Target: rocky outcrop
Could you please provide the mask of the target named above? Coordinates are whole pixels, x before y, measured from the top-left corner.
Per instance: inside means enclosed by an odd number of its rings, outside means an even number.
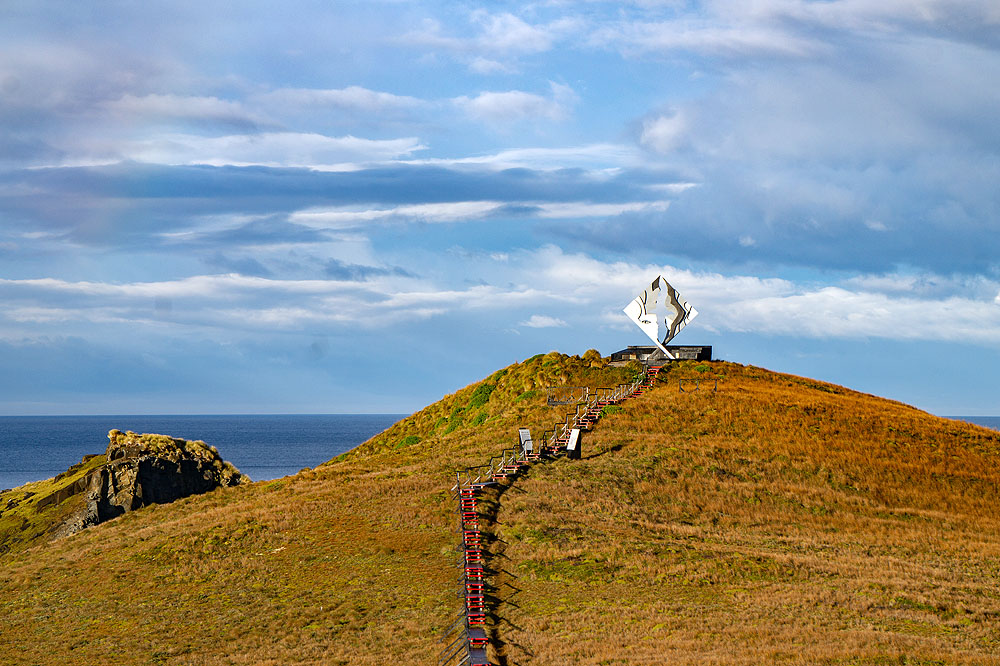
[[[217,450],[201,441],[191,441],[160,435],[110,430],[105,463],[91,471],[84,477],[39,502],[58,503],[78,493],[86,493],[85,507],[72,515],[56,532],[56,536],[65,536],[148,505],[167,503],[187,496],[208,492],[217,488],[249,483],[250,479],[220,457]]]

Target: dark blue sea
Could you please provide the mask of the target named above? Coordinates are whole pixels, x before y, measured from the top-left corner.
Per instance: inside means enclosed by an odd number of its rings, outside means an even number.
[[[947,416],[946,418],[965,421],[971,423],[998,430],[1000,430],[1000,417],[996,416]]]
[[[108,444],[107,432],[112,429],[161,434],[192,440],[202,440],[218,449],[221,456],[256,481],[279,478],[319,464],[356,446],[408,415],[402,414],[332,414],[328,415],[228,415],[182,416],[54,416],[0,417],[0,489],[9,489],[27,482],[52,477],[78,462],[85,454],[103,454]]]

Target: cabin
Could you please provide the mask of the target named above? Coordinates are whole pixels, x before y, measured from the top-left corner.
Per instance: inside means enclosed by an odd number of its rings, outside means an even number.
[[[636,346],[630,345],[625,349],[612,353],[609,365],[616,366],[624,365],[633,360],[638,362],[646,364],[666,359],[661,351],[655,346]],[[677,360],[687,360],[710,361],[712,357],[712,346],[665,345],[665,347]]]

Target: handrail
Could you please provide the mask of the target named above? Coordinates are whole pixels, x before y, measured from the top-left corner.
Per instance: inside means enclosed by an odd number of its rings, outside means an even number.
[[[590,394],[590,388],[577,386],[560,386],[556,387],[546,387],[547,403],[549,406],[573,404],[574,403],[587,400]]]
[[[492,456],[486,465],[471,466],[455,471],[455,485],[451,487],[452,494],[458,498],[459,531],[462,536],[458,560],[463,569],[458,579],[462,587],[458,595],[465,600],[463,611],[442,637],[442,643],[460,626],[457,636],[442,650],[438,665],[445,666],[456,664],[463,666],[489,666],[486,654],[488,640],[484,631],[487,614],[487,603],[483,548],[477,500],[477,493],[485,487],[519,474],[523,466],[531,464],[533,460],[520,445],[502,449],[499,456]],[[552,430],[543,432],[539,454],[560,455],[559,446],[564,437],[569,438],[571,431],[585,423],[590,424],[599,419],[604,405],[617,403],[639,394],[641,388],[652,386],[659,368],[650,368],[630,384],[619,384],[616,388],[602,387],[591,393],[588,388],[585,400],[577,404],[574,413],[567,415],[564,422],[555,424]]]

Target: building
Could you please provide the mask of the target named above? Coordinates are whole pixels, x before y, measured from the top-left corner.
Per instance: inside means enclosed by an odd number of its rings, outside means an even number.
[[[625,349],[611,354],[610,365],[623,365],[633,360],[642,363],[649,363],[667,359],[656,346],[630,346]],[[712,357],[712,346],[665,345],[666,349],[678,360],[687,360],[710,361]]]

